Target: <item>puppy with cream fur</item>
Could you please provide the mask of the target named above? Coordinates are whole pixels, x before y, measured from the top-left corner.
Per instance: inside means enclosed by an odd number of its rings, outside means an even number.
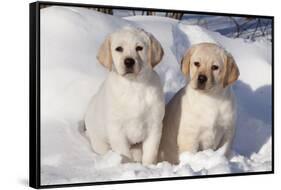
[[[189,80],[189,84],[180,90],[167,105],[163,125],[163,135],[161,141],[159,156],[159,161],[168,161],[172,163],[178,163],[180,154],[186,151],[192,153],[208,149],[218,150],[228,156],[235,130],[235,124],[236,112],[234,95],[230,86],[238,79],[239,73],[238,68],[233,57],[221,47],[215,44],[209,43],[201,43],[193,46],[189,49],[182,60],[182,71]]]
[[[107,68],[110,72],[97,93],[92,99],[85,117],[86,134],[90,140],[93,150],[99,154],[105,154],[107,151],[112,150],[118,153],[128,160],[141,162],[144,164],[154,164],[157,160],[157,156],[162,130],[162,122],[165,110],[164,96],[159,76],[153,69],[161,60],[163,56],[163,50],[157,39],[151,34],[141,29],[126,27],[109,35],[100,47],[97,58],[101,64]]]

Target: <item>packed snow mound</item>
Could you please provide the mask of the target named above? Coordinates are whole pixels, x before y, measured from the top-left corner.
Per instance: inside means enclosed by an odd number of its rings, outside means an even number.
[[[271,171],[271,133],[272,129],[271,112],[272,105],[271,94],[271,43],[267,41],[260,41],[251,43],[241,39],[231,39],[197,26],[186,25],[176,20],[162,17],[148,16],[141,16],[121,18],[103,14],[87,8],[60,7],[52,6],[41,10],[41,184],[71,183],[150,178],[215,174],[260,171]],[[120,155],[110,152],[103,156],[95,154],[92,150],[88,142],[79,131],[79,126],[91,97],[96,93],[100,85],[109,72],[97,62],[96,55],[99,47],[107,35],[124,26],[131,26],[140,27],[153,34],[162,44],[165,54],[161,63],[155,68],[161,79],[167,103],[176,92],[186,84],[185,79],[180,70],[180,60],[188,48],[193,44],[203,42],[211,42],[219,44],[226,48],[234,57],[239,67],[241,75],[239,81],[233,86],[237,99],[238,115],[237,128],[233,146],[231,159],[227,159],[217,151],[207,150],[195,154],[183,153],[180,157],[180,165],[172,165],[166,162],[161,162],[156,165],[144,166],[138,163],[130,163],[122,164]]]

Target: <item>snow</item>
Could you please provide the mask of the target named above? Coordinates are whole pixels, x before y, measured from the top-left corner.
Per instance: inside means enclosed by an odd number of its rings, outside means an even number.
[[[107,15],[85,8],[63,7],[52,6],[41,10],[41,181],[42,185],[53,184],[89,182],[182,176],[186,176],[261,171],[270,171],[272,166],[271,155],[272,128],[271,111],[272,106],[271,93],[271,58],[271,42],[264,40],[249,42],[243,39],[230,39],[218,33],[212,32],[195,25],[189,25],[169,18],[153,16],[137,16],[120,18]],[[186,84],[185,77],[181,74],[179,62],[185,51],[190,45],[201,42],[213,42],[221,45],[231,52],[236,60],[241,72],[240,78],[233,87],[237,98],[238,116],[236,133],[232,150],[232,155],[230,159],[225,158],[219,151],[207,150],[195,154],[183,153],[180,157],[180,165],[172,165],[167,162],[162,162],[155,165],[144,166],[138,163],[121,163],[122,159],[119,155],[111,151],[104,155],[98,155],[93,152],[88,142],[79,130],[79,124],[83,118],[87,106],[91,98],[109,72],[97,62],[96,55],[97,51],[105,36],[119,28],[128,25],[141,27],[155,35],[164,48],[165,54],[162,63],[155,67],[162,81],[167,103],[176,92]]]

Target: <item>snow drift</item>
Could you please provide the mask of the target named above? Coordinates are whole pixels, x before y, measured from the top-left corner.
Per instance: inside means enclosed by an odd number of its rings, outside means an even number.
[[[209,31],[198,26],[191,26],[169,18],[150,16],[140,16],[121,18],[103,14],[86,8],[58,7],[52,7],[41,9],[41,184],[54,184],[120,180],[182,176],[261,171],[271,171],[271,132],[272,128],[271,113],[272,102],[271,97],[271,43],[267,41],[246,42],[242,39],[231,39],[214,32]],[[91,97],[95,93],[106,76],[108,71],[99,64],[96,58],[97,51],[105,36],[121,27],[129,25],[143,28],[155,35],[164,48],[165,54],[163,60],[155,69],[161,77],[167,103],[186,82],[180,70],[179,61],[188,47],[193,44],[201,42],[212,42],[220,44],[232,53],[237,62],[241,74],[240,78],[233,87],[237,98],[238,106],[238,115],[237,128],[232,151],[232,158],[228,160],[218,152],[210,150],[203,151],[196,154],[183,153],[180,158],[180,165],[172,165],[166,162],[161,162],[156,165],[144,166],[138,163],[121,164],[121,157],[112,151],[102,156],[96,154],[92,151],[88,142],[79,132],[78,127]]]

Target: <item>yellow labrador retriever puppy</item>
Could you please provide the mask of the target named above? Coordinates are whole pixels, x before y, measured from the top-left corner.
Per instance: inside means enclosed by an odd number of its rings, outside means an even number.
[[[167,105],[163,126],[163,134],[160,147],[159,155],[159,159],[173,163],[178,163],[180,154],[187,151],[193,153],[202,150],[209,149],[218,150],[227,155],[231,145],[234,134],[236,113],[234,95],[231,89],[231,84],[238,79],[239,71],[233,57],[222,48],[217,45],[210,43],[201,43],[191,47],[187,52],[182,60],[182,71],[190,80],[189,84],[180,90]]]
[[[153,35],[146,32],[144,30],[130,27],[125,27],[113,33],[107,37],[101,46],[97,58],[101,64],[111,71],[97,93],[92,99],[85,117],[86,134],[89,138],[93,149],[96,153],[104,154],[109,150],[113,150],[126,158],[125,160],[142,162],[144,164],[151,164],[156,162],[162,131],[162,123],[165,109],[164,96],[159,76],[153,69],[161,60],[163,56],[163,50],[160,44]]]

